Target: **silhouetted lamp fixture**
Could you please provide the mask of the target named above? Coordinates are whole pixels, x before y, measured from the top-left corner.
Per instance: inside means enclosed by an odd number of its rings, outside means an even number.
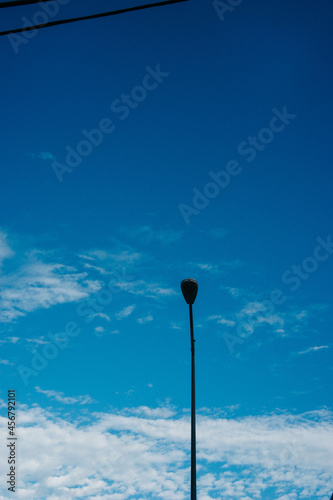
[[[189,306],[190,322],[191,344],[191,395],[191,500],[197,500],[196,487],[196,429],[195,406],[195,355],[193,325],[193,319],[192,306],[196,298],[198,290],[198,285],[197,281],[191,278],[186,278],[181,283],[181,289],[186,302]]]

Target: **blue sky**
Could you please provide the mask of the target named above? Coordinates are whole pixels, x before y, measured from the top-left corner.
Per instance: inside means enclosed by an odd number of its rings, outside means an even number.
[[[262,2],[258,0],[219,2],[191,0],[183,3],[37,31],[28,38],[1,37],[1,133],[0,310],[1,434],[7,433],[7,389],[16,388],[18,404],[19,453],[17,498],[88,498],[122,500],[183,500],[189,497],[190,461],[190,347],[188,309],[179,289],[182,278],[194,277],[200,287],[194,307],[196,350],[198,429],[198,499],[285,500],[329,498],[332,491],[332,277],[333,261],[331,204],[332,30],[333,7],[329,1]],[[20,27],[36,18],[53,20],[141,4],[136,1],[56,1],[49,4],[22,7],[1,10],[1,30]],[[6,484],[2,478],[0,499],[8,498]],[[0,451],[2,464],[7,461],[4,445]]]

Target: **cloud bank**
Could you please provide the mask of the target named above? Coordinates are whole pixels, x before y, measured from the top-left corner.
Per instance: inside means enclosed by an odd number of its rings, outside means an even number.
[[[75,421],[67,415],[59,417],[59,411],[52,412],[37,405],[21,407],[18,413],[19,429],[19,469],[17,498],[64,500],[78,498],[87,498],[115,500],[186,500],[189,496],[190,464],[189,447],[190,425],[188,412],[163,407],[155,408],[142,407],[89,415],[85,413]],[[198,486],[198,499],[248,500],[265,498],[265,491],[278,500],[330,498],[333,478],[333,414],[325,409],[298,415],[284,413],[225,419],[225,413],[199,412],[197,434]],[[1,432],[5,433],[7,422],[5,418],[0,418]],[[5,447],[0,448],[0,461],[5,464]],[[6,489],[2,487],[0,499],[8,498]]]

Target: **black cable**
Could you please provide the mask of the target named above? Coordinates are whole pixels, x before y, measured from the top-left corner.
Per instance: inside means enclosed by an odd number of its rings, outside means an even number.
[[[171,4],[183,2],[189,0],[165,0],[160,2],[138,6],[97,14],[74,18],[55,21],[48,22],[44,24],[30,26],[22,28],[0,32],[0,36],[29,31],[31,30],[45,28],[58,25],[71,23],[79,21],[99,18],[114,15],[121,14],[127,12],[139,10]]]
[[[20,6],[38,3],[44,3],[49,1],[51,0],[11,0],[13,1],[8,1],[0,3],[0,8],[4,8],[11,7]]]

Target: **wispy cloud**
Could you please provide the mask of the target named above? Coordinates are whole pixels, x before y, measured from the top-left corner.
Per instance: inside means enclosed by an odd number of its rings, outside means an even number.
[[[323,349],[327,349],[330,347],[326,345],[323,346],[317,346],[311,347],[303,351],[299,351],[298,354],[301,355],[306,354],[311,352],[315,352]]]
[[[108,330],[105,328],[101,326],[96,326],[94,330],[94,334],[99,337],[109,334],[119,334],[119,330],[116,329],[112,330]]]
[[[131,294],[157,299],[167,298],[176,294],[175,290],[167,286],[163,282],[149,281],[134,278],[131,274],[134,266],[137,273],[141,272],[139,264],[148,259],[147,257],[115,239],[112,250],[95,249],[76,255],[76,265],[66,265],[66,257],[64,263],[52,262],[52,260],[58,260],[56,251],[45,251],[33,250],[28,253],[21,250],[21,256],[14,263],[19,264],[17,270],[9,274],[0,276],[0,292],[1,296],[0,315],[0,321],[5,322],[13,321],[27,314],[40,308],[49,308],[55,305],[79,301],[100,290],[106,284],[98,279],[90,279],[88,272],[93,276],[95,271],[103,275],[114,275],[113,287]],[[0,249],[0,260],[12,256],[13,252],[7,243],[5,234],[3,232]],[[110,322],[110,316],[104,312],[95,313],[95,315]],[[73,259],[68,258],[67,262],[73,263]],[[108,276],[104,281],[111,282]]]
[[[119,272],[123,275],[125,280],[133,280],[135,276],[133,275],[133,269],[137,267],[144,259],[144,255],[127,246],[116,241],[112,250],[96,249],[78,254],[78,257],[84,269],[91,271],[95,271],[101,275],[105,279],[109,281],[113,274],[115,276],[119,279]]]
[[[267,324],[271,325],[271,326],[275,325],[275,329],[283,327],[285,323],[285,314],[280,313],[280,314],[270,312],[267,306],[264,302],[258,302],[254,301],[252,302],[248,302],[236,315],[240,321],[252,323],[251,324],[253,328]]]
[[[171,322],[170,321],[171,328],[177,330],[181,330],[182,328],[182,327],[179,323]]]
[[[39,338],[35,338],[29,339],[31,338],[26,338],[25,341],[31,343],[38,345],[42,345],[50,343],[50,341],[45,340],[45,338],[46,337],[42,336]]]
[[[94,320],[96,318],[100,318],[104,319],[109,322],[111,321],[111,319],[109,315],[105,313],[95,313],[93,316]]]
[[[13,366],[15,364],[13,363],[8,360],[1,360],[0,358],[0,364]]]
[[[0,344],[5,343],[10,343],[17,344],[15,343],[19,342],[20,338],[18,337],[6,337],[8,338],[2,339],[0,340]]]
[[[7,259],[13,256],[14,255],[14,251],[10,248],[7,237],[7,234],[1,231],[0,232],[0,267],[5,259]]]
[[[241,405],[239,404],[234,404],[236,405],[232,405],[224,407],[228,412],[233,412],[238,409],[239,409]]]
[[[257,315],[258,312],[263,312],[267,311],[267,307],[264,303],[258,302],[249,302],[243,308],[240,312],[240,314],[251,316]]]
[[[122,413],[130,415],[136,415],[142,417],[156,419],[168,419],[173,417],[177,415],[177,411],[171,407],[164,407],[152,408],[145,406],[138,406],[140,407],[128,408],[123,408]],[[151,386],[153,384],[147,384]]]
[[[225,273],[238,268],[242,266],[243,264],[241,261],[236,259],[237,260],[229,261],[222,261],[218,262],[215,264],[207,262],[195,262],[189,263],[189,266],[192,267],[199,268],[200,270],[208,272],[216,275],[221,273]]]
[[[86,280],[87,273],[79,273],[75,268],[60,264],[48,263],[33,259],[24,265],[15,273],[0,278],[1,293],[0,321],[6,322],[11,321],[30,312],[40,308],[48,308],[54,305],[59,304],[77,301],[88,296],[99,289],[101,285],[98,281]]]
[[[72,405],[77,404],[81,405],[94,403],[94,401],[89,395],[70,397],[64,396],[64,393],[55,391],[53,390],[44,390],[37,386],[35,388],[36,392],[41,393],[47,396],[48,398],[64,404],[68,404]]]
[[[98,336],[102,336],[108,334],[118,334],[119,332],[118,330],[114,330],[110,331],[105,328],[101,326],[96,326],[94,330],[94,334]]]
[[[252,289],[239,291],[239,289],[231,287],[223,287],[229,295],[236,297],[235,304],[226,317],[224,314],[216,314],[208,317],[207,320],[213,320],[225,326],[234,328],[231,334],[238,338],[240,344],[243,344],[245,338],[249,338],[253,334],[257,335],[256,349],[263,344],[271,343],[276,339],[294,336],[307,326],[312,317],[316,317],[316,310],[310,305],[307,311],[297,309],[293,303],[280,306],[275,306],[271,300],[262,300],[262,294],[256,293]],[[227,333],[224,328],[223,334],[228,348],[229,348]]]
[[[137,305],[130,305],[128,306],[123,308],[120,312],[116,313],[117,320],[118,319],[122,319],[127,317],[130,316],[133,312],[136,306]]]
[[[178,294],[175,290],[164,286],[164,285],[158,283],[150,282],[150,283],[144,280],[134,280],[136,281],[120,283],[119,287],[128,292],[136,295],[140,295],[153,298],[158,298],[171,296]]]
[[[208,320],[215,320],[218,324],[222,324],[228,326],[235,326],[236,322],[232,320],[228,320],[223,317],[224,316],[218,315],[212,315],[208,317]]]
[[[296,314],[295,316],[297,320],[300,320],[306,318],[308,315],[309,314],[305,311],[301,311],[301,312]]]
[[[242,293],[240,289],[235,287],[223,287],[225,286],[221,287],[221,288],[227,291],[232,297],[236,298],[240,297],[241,293]]]
[[[101,274],[105,275],[106,274],[110,274],[112,271],[99,266],[93,265],[89,263],[85,263],[83,264],[84,268],[88,269],[92,269],[100,273]]]
[[[148,225],[144,225],[137,227],[132,227],[124,228],[123,231],[130,236],[144,243],[150,243],[153,241],[164,244],[170,244],[179,242],[183,236],[183,231],[177,231],[170,229],[155,229]]]
[[[32,159],[39,159],[45,161],[52,161],[56,160],[56,157],[50,152],[42,151],[36,154],[34,153],[31,154]]]
[[[100,250],[96,249],[98,250],[93,250],[81,255],[82,258],[90,260],[101,261],[113,263],[132,264],[136,262],[142,258],[142,255],[138,252],[129,249],[117,251]]]
[[[206,263],[195,263],[194,265],[198,267],[200,269],[204,271],[207,271],[215,274],[220,272],[219,266],[217,265]]]
[[[149,314],[150,315],[146,315],[148,316],[142,318],[138,318],[137,321],[138,323],[143,324],[153,321],[153,316]]]

